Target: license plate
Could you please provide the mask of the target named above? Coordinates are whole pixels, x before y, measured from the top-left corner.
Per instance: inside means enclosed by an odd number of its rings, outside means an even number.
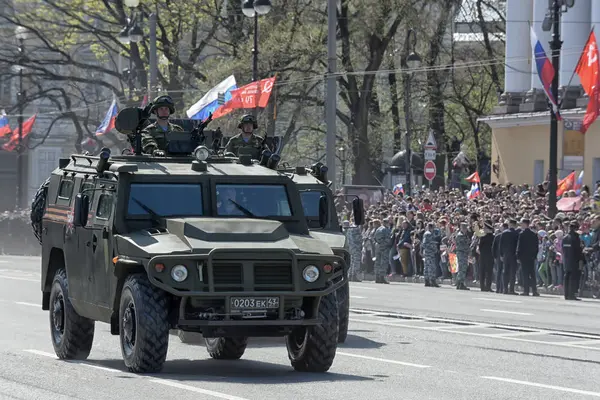
[[[279,297],[231,297],[230,304],[231,310],[260,310],[275,309],[279,308]]]

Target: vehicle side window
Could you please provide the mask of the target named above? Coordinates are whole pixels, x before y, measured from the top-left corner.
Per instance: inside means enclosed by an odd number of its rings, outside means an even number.
[[[84,181],[81,185],[80,189],[80,193],[87,195],[90,200],[90,205],[92,202],[94,192],[94,190],[93,190],[95,186],[93,182]]]
[[[70,199],[72,195],[74,185],[74,181],[72,179],[68,178],[63,178],[60,184],[58,196],[59,199]]]
[[[109,194],[101,194],[98,201],[98,205],[96,213],[96,218],[98,219],[105,220],[109,219],[111,213],[113,200],[113,196]]]

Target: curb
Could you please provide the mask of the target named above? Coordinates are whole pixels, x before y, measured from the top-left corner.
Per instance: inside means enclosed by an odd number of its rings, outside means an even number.
[[[387,279],[391,282],[422,284],[425,282],[423,277],[409,277],[405,278],[397,275]],[[564,296],[564,290],[555,288],[551,289],[544,287],[538,287],[537,289],[540,294],[559,296]],[[592,291],[586,290],[579,294],[579,297],[593,299]],[[452,286],[452,279],[442,279],[438,278],[437,280],[438,284]],[[472,280],[465,281],[465,285],[470,288],[475,288],[479,289],[480,287],[478,283],[473,283]],[[365,273],[362,281],[374,281],[376,275]],[[515,291],[519,292],[523,290],[522,286],[515,285]],[[492,283],[492,290],[495,290],[495,283]]]

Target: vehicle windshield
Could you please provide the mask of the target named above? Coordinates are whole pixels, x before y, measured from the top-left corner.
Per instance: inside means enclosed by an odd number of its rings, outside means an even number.
[[[201,185],[198,183],[191,184],[167,183],[133,183],[131,186],[128,204],[128,215],[133,216],[144,216],[154,214],[161,217],[190,216],[203,216],[203,209]]]
[[[320,191],[316,191],[310,190],[312,191],[307,191],[301,192],[301,199],[305,216],[308,218],[319,218],[319,203],[320,197],[325,194]]]
[[[284,185],[277,184],[269,185],[241,184],[216,184],[217,212],[219,216],[273,217],[288,217],[292,215],[286,188]]]

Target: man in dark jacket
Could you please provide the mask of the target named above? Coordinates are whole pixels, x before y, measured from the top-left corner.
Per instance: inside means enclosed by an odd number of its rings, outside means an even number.
[[[494,258],[492,248],[494,240],[493,227],[491,221],[486,221],[484,225],[485,235],[479,238],[479,278],[481,291],[491,291],[492,278],[493,272]]]
[[[508,224],[504,223],[502,226],[502,230],[495,233],[493,242],[492,247],[493,256],[495,261],[496,269],[496,293],[504,293],[503,272],[503,263],[501,258],[500,245],[501,236],[503,231],[508,229]]]
[[[521,221],[521,231],[519,234],[517,248],[517,257],[521,264],[524,292],[520,295],[529,296],[529,289],[531,289],[533,296],[539,296],[536,285],[537,281],[535,273],[535,261],[537,257],[539,248],[539,241],[536,233],[534,233],[529,227],[530,221],[524,217]]]
[[[500,242],[500,253],[504,268],[503,279],[503,284],[504,294],[509,294],[518,295],[515,291],[515,283],[517,267],[518,267],[517,262],[516,252],[518,240],[518,234],[516,231],[517,224],[516,220],[512,219],[509,222],[509,229],[505,230],[501,235]]]
[[[577,291],[578,276],[580,271],[580,262],[584,260],[583,256],[581,242],[579,235],[577,232],[578,226],[577,222],[572,221],[569,225],[569,233],[563,239],[562,245],[564,269],[564,298],[567,300],[581,300],[574,295]]]

